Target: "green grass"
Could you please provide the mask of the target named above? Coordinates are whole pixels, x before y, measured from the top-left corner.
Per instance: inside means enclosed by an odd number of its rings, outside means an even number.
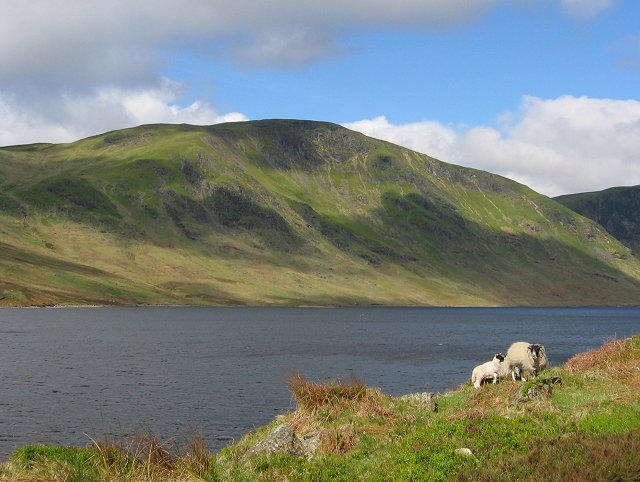
[[[289,386],[297,403],[296,410],[253,432],[216,454],[209,453],[199,437],[194,438],[182,449],[171,448],[153,436],[146,435],[118,443],[99,443],[84,449],[56,447],[27,446],[17,450],[0,473],[4,480],[225,480],[242,481],[265,480],[354,480],[371,481],[404,480],[449,481],[589,480],[602,481],[633,481],[640,476],[640,340],[640,335],[610,343],[601,349],[574,357],[564,366],[543,372],[535,383],[524,385],[508,380],[476,390],[468,383],[449,393],[437,396],[437,413],[416,403],[389,396],[357,381],[310,382],[296,375],[290,379]],[[290,453],[277,453],[247,457],[247,452],[281,423],[288,424],[299,438],[314,433],[319,441],[317,450],[308,458]],[[550,393],[514,402],[527,388],[557,379]],[[469,448],[473,454],[469,457],[455,452],[458,448]]]

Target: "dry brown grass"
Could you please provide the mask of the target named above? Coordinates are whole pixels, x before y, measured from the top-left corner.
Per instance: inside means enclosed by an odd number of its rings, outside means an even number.
[[[640,336],[633,336],[635,337],[621,340],[611,340],[605,343],[601,348],[578,354],[571,358],[565,363],[564,367],[567,372],[574,374],[596,371],[605,372],[609,378],[617,382],[632,382],[640,380]]]
[[[329,419],[334,418],[345,412],[350,412],[355,416],[362,419],[380,417],[380,418],[397,417],[397,413],[391,406],[394,397],[382,393],[379,389],[368,387],[359,380],[355,379],[348,383],[338,380],[334,380],[324,383],[315,383],[307,380],[296,372],[289,379],[287,383],[297,403],[299,412],[305,412],[314,416],[325,414],[325,418]]]
[[[321,443],[320,448],[321,453],[326,455],[331,454],[341,454],[349,452],[359,441],[359,436],[357,428],[352,424],[338,426],[334,429],[325,429],[320,432]]]
[[[367,399],[369,395],[367,385],[356,379],[349,383],[345,383],[340,380],[336,380],[325,383],[313,383],[302,377],[299,373],[295,373],[288,379],[287,384],[296,400],[299,409],[310,412],[315,412],[321,410],[341,411],[347,408],[351,408],[361,403]]]
[[[359,379],[346,383],[340,380],[333,380],[326,383],[312,383],[296,373],[289,378],[288,383],[299,408],[287,416],[287,423],[298,436],[315,432],[320,438],[320,454],[335,454],[346,453],[356,446],[363,434],[387,434],[394,423],[407,423],[409,416],[393,408],[394,398],[383,393],[378,389],[367,387]]]
[[[96,462],[107,480],[157,481],[174,480],[190,481],[195,480],[202,480],[210,474],[213,468],[213,455],[209,452],[205,440],[195,432],[190,433],[183,447],[177,448],[172,440],[161,441],[155,434],[145,431],[141,431],[118,442],[114,441],[93,441],[98,455]]]
[[[489,410],[493,412],[497,407],[504,406],[509,406],[510,402],[518,395],[522,387],[521,383],[514,383],[508,379],[498,384],[494,385],[487,385],[480,389],[474,391],[469,405],[484,410]]]

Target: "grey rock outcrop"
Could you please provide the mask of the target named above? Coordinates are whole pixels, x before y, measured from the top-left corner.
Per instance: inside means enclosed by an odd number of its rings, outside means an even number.
[[[426,408],[434,412],[437,412],[437,403],[434,398],[434,394],[430,392],[419,392],[417,393],[407,394],[400,397],[401,400],[409,401],[418,405],[424,406]]]
[[[288,453],[297,456],[309,459],[314,455],[320,444],[320,437],[318,433],[314,432],[306,434],[301,437],[296,436],[293,429],[289,425],[281,424],[274,429],[259,442],[243,455],[242,460],[245,461],[257,456],[266,456],[278,453]]]
[[[300,455],[310,460],[319,448],[321,443],[320,432],[311,432],[298,437],[298,439],[303,452]]]

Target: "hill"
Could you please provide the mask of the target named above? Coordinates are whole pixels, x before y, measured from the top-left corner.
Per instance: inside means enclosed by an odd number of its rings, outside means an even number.
[[[185,125],[149,125],[112,132],[63,145],[41,144],[0,148],[0,303],[7,305],[89,304],[345,305],[352,304],[432,305],[548,305],[635,304],[640,297],[640,264],[630,251],[597,225],[554,201],[508,179],[477,170],[460,167],[328,123],[288,120],[267,120],[200,127]]]
[[[593,220],[603,226],[608,232],[633,250],[636,254],[640,252],[640,185],[630,187],[616,187],[597,192],[580,193],[556,197],[555,200],[586,217]]]

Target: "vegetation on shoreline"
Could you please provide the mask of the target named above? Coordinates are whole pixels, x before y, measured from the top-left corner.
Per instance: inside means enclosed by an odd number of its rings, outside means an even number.
[[[438,480],[481,481],[550,480],[631,481],[640,479],[640,334],[628,339],[608,341],[602,348],[574,356],[565,365],[542,372],[538,378],[524,384],[505,381],[476,390],[468,383],[452,392],[435,396],[437,411],[421,402],[392,397],[358,382],[313,383],[298,376],[291,377],[290,387],[298,405],[296,412],[284,415],[215,455],[208,453],[202,439],[196,437],[179,453],[172,453],[154,437],[145,437],[134,443],[98,443],[87,449],[29,446],[17,450],[0,472],[1,480],[101,481],[230,480]],[[269,454],[251,454],[256,445],[278,426],[288,426],[299,439],[315,438],[316,443],[312,454],[305,457],[287,450]]]

